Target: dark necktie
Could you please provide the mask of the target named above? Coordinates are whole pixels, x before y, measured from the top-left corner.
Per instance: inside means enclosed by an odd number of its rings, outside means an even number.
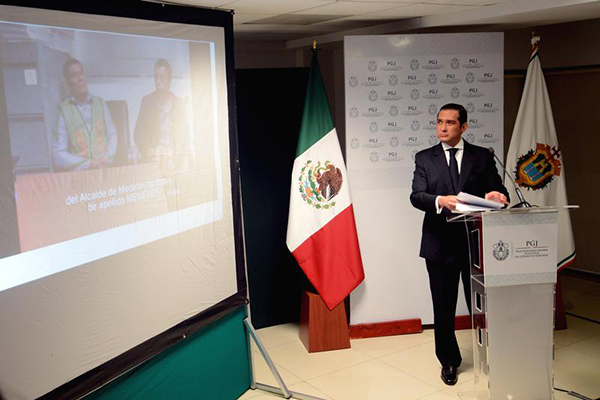
[[[454,188],[454,194],[458,194],[458,185],[459,179],[458,164],[456,158],[456,154],[458,150],[459,149],[453,148],[446,150],[448,151],[450,156],[449,159],[449,168],[453,186]]]

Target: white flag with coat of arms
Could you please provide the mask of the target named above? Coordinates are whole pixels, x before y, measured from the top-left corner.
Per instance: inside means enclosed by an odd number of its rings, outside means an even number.
[[[541,66],[537,44],[539,37],[533,37],[532,42],[533,48],[526,76],[525,85],[514,128],[507,157],[506,167],[508,172],[512,174],[528,202],[538,206],[555,206],[560,207],[568,204],[566,191],[564,163],[558,141],[550,102],[546,85]],[[570,216],[568,211],[560,211],[558,215],[558,233],[557,268],[561,269],[574,261],[576,252]],[[519,201],[512,185],[507,185],[510,193],[512,204]],[[505,183],[510,180],[506,176]]]

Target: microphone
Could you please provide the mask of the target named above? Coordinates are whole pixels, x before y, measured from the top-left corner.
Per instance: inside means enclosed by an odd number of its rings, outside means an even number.
[[[519,203],[509,208],[530,208],[533,206],[526,201],[521,191],[513,178],[511,174],[509,174],[505,167],[495,153],[495,150],[491,147],[489,147],[488,150],[495,158],[502,168],[506,176],[508,176],[513,185],[516,193],[519,200]]]

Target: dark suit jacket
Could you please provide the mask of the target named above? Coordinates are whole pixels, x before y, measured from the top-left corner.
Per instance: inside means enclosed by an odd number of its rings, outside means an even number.
[[[155,91],[143,97],[134,132],[134,140],[142,156],[146,156],[150,150],[156,148],[158,144],[160,132],[159,94]],[[172,95],[171,121],[172,143],[173,148],[180,148],[190,146],[186,142],[187,124],[185,102],[179,97]]]
[[[446,218],[451,215],[450,211],[444,208],[441,214],[436,214],[435,199],[438,195],[447,195],[454,194],[448,166],[442,145],[439,144],[415,154],[415,168],[410,199],[413,206],[425,212],[423,224],[420,257],[435,261],[451,262],[468,253],[466,227],[461,223],[447,223]],[[496,191],[503,193],[508,197],[508,193],[496,168],[493,156],[488,149],[470,144],[464,140],[464,147],[459,180],[459,190],[483,198],[487,192]]]

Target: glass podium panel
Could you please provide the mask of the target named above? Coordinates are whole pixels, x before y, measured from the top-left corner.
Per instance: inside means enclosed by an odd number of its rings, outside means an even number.
[[[453,218],[457,222],[467,222],[471,255],[471,294],[474,383],[469,389],[458,393],[459,398],[466,400],[544,400],[553,399],[553,355],[554,299],[556,277],[557,209],[546,208],[533,210],[505,210],[465,215],[461,218]]]

